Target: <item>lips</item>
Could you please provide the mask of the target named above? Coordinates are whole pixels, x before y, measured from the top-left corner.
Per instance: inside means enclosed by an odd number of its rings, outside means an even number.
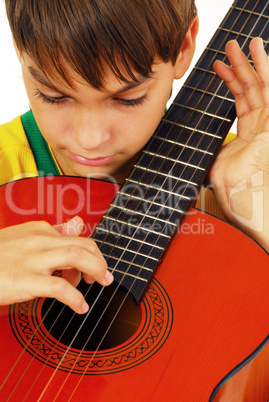
[[[70,154],[72,158],[76,163],[87,166],[94,166],[92,167],[104,166],[110,163],[115,159],[116,155],[101,157],[95,158],[89,159],[91,158],[86,158],[82,156],[70,152]]]

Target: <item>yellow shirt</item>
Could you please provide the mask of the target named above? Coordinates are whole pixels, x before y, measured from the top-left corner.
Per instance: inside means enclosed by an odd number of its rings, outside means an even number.
[[[10,181],[16,180],[27,177],[39,176],[35,160],[23,127],[20,117],[16,117],[12,122],[0,125],[0,162],[1,166],[0,177],[0,185],[4,184]]]

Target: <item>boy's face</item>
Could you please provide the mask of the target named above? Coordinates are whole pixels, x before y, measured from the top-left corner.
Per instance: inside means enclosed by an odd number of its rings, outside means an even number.
[[[171,90],[174,79],[182,77],[188,68],[193,56],[198,28],[198,18],[195,18],[185,38],[177,61],[175,65],[158,61],[152,67],[153,73],[151,77],[146,79],[142,77],[136,76],[137,80],[128,84],[119,81],[107,66],[104,72],[105,82],[103,90],[94,89],[80,77],[71,71],[69,77],[72,83],[72,88],[63,81],[48,81],[28,56],[20,57],[24,81],[33,113],[42,134],[50,146],[63,173],[67,175],[96,177],[115,181],[121,183],[127,175],[141,150],[153,134],[163,115]]]
[[[107,175],[112,176],[117,182],[121,182],[126,176],[138,154],[154,132],[163,115],[175,75],[175,67],[170,63],[166,64],[161,62],[153,66],[153,77],[146,79],[137,76],[139,82],[128,84],[119,81],[109,69],[106,73],[106,82],[104,90],[96,90],[79,77],[72,77],[73,89],[63,82],[52,82],[54,89],[47,81],[45,77],[31,62],[30,58],[24,58],[22,65],[23,76],[31,107],[39,127],[45,139],[51,147],[57,161],[64,174],[102,178],[108,178]]]

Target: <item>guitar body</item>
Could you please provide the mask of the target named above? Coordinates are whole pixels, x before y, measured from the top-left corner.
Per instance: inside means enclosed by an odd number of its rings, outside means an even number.
[[[121,401],[208,401],[215,386],[236,366],[250,355],[267,337],[269,325],[268,287],[269,280],[268,255],[255,241],[225,222],[192,208],[181,226],[181,232],[175,237],[138,307],[129,297],[117,330],[117,324],[113,334],[100,348],[98,339],[94,351],[85,341],[92,334],[91,321],[82,328],[82,342],[79,335],[70,343],[65,337],[73,313],[69,310],[66,319],[57,321],[64,308],[60,304],[52,314],[54,318],[46,320],[53,309],[54,304],[46,305],[47,301],[42,299],[0,308],[0,353],[1,357],[0,382],[0,400],[53,401],[81,400],[102,401],[114,400]],[[107,183],[65,177],[22,180],[0,188],[1,203],[7,206],[1,209],[1,227],[36,219],[45,219],[54,224],[72,217],[76,213],[82,216],[88,228],[93,228],[111,201],[117,188]],[[41,184],[44,192],[44,201],[41,208],[36,195]],[[92,191],[90,208],[84,197],[90,185]],[[125,325],[131,328],[127,335],[122,335]],[[98,336],[102,339],[105,326],[101,326]],[[269,396],[267,390],[260,400],[266,400]],[[75,325],[79,326],[85,317],[78,317],[81,321]],[[103,315],[100,307],[96,315]],[[110,285],[110,292],[117,288]],[[248,400],[257,401],[254,396]]]

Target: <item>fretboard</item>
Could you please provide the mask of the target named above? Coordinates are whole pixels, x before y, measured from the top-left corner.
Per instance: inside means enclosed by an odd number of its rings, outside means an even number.
[[[269,5],[267,0],[236,0],[210,42],[169,109],[126,180],[93,235],[106,260],[117,282],[128,291],[135,301],[139,302],[150,280],[154,274],[169,242],[178,230],[184,216],[197,197],[200,189],[236,116],[233,97],[225,85],[216,75],[213,70],[213,63],[218,59],[227,62],[224,49],[226,42],[234,38],[238,41],[245,54],[249,57],[249,43],[252,38],[258,36],[263,38],[268,52],[269,25],[268,21]]]

